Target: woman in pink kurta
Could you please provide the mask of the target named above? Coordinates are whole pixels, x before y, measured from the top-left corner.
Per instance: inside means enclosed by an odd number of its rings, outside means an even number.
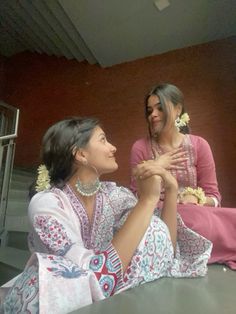
[[[36,187],[37,192],[31,199],[28,212],[30,225],[29,246],[33,254],[24,271],[16,280],[1,302],[0,309],[7,313],[67,313],[135,286],[163,277],[188,277],[205,276],[207,269],[207,263],[212,247],[211,242],[186,227],[176,212],[177,183],[174,177],[161,167],[155,169],[149,164],[136,167],[135,172],[138,181],[140,200],[136,199],[131,191],[112,182],[101,182],[97,179],[103,174],[115,171],[118,166],[115,160],[116,148],[107,141],[104,133],[96,119],[84,119],[75,117],[58,122],[47,131],[43,139],[42,156],[44,165],[40,167]],[[166,192],[162,212],[155,210],[160,194],[161,179],[166,183]]]
[[[162,84],[155,87],[147,96],[145,106],[146,113],[149,129],[149,135],[136,141],[133,145],[131,152],[131,167],[133,168],[143,160],[153,160],[158,165],[162,165],[171,172],[173,176],[177,179],[179,188],[179,196],[186,186],[195,189],[199,187],[203,189],[206,197],[205,204],[199,204],[197,198],[193,195],[186,195],[184,199],[179,198],[178,210],[184,222],[188,227],[202,235],[213,242],[213,249],[209,263],[217,262],[226,264],[233,269],[236,269],[236,208],[223,208],[220,206],[221,202],[221,196],[218,189],[218,185],[216,176],[215,165],[211,149],[206,140],[201,137],[189,134],[182,134],[186,132],[186,124],[181,133],[176,126],[175,119],[184,114],[184,109],[183,96],[180,90],[176,87],[170,84]],[[131,177],[131,189],[135,194],[137,191],[135,178]],[[162,206],[161,200],[164,196],[164,187],[158,206]]]

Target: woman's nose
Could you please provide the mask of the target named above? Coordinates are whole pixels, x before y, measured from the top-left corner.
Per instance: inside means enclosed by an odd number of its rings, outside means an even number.
[[[111,144],[110,143],[111,147],[111,150],[114,154],[117,150],[117,148]]]
[[[152,117],[155,116],[153,117],[159,116],[159,112],[160,113],[158,109],[156,108],[155,107],[152,111],[151,115]]]

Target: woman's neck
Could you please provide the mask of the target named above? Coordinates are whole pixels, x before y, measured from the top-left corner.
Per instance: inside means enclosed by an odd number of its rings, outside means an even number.
[[[82,183],[87,184],[94,182],[98,177],[98,172],[97,174],[96,170],[91,167],[87,166],[83,166],[83,167],[77,169],[77,170],[73,176],[72,176],[70,180],[72,184],[73,182],[75,185],[77,181],[80,180]]]
[[[87,175],[86,176],[86,171],[77,171],[77,173],[71,177],[69,181],[68,182],[71,187],[76,195],[77,197],[83,205],[87,213],[89,221],[91,222],[92,220],[93,213],[95,204],[96,194],[91,195],[89,196],[85,196],[78,192],[76,185],[78,181],[82,182],[85,184],[87,184],[93,182],[97,179],[97,175],[95,175],[92,173],[87,173]]]
[[[153,140],[155,142],[161,147],[165,148],[166,149],[175,149],[179,147],[183,140],[184,135],[176,130],[174,129],[175,130],[170,130],[162,132],[158,137],[154,137]]]

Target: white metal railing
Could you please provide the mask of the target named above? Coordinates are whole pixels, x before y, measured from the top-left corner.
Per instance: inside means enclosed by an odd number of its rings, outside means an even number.
[[[15,149],[15,140],[17,136],[19,119],[19,109],[0,101],[0,242],[1,240],[0,246],[5,246],[4,242],[6,241],[5,227],[6,213],[7,209],[8,197],[10,182],[12,173]]]

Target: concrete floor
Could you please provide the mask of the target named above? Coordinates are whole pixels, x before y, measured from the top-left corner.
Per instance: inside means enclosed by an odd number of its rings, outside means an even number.
[[[155,281],[124,292],[120,294],[73,312],[80,314],[96,314],[100,313],[107,314],[154,314],[152,313],[168,314],[236,314],[236,271],[233,271],[226,267],[221,265],[210,265],[207,276],[202,278],[186,279],[163,278]]]

